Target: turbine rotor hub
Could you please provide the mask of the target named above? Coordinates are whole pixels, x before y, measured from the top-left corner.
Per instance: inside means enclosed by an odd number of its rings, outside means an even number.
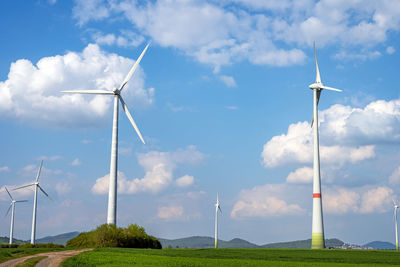
[[[119,91],[116,87],[113,91],[114,95],[119,95],[120,93],[120,89]]]
[[[309,88],[312,90],[316,90],[314,89],[321,90],[322,90],[322,84],[320,83],[314,83],[310,85],[309,84]]]

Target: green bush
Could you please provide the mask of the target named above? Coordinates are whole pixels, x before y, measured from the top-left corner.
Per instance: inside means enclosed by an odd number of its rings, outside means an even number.
[[[149,248],[160,249],[162,248],[161,244],[155,237],[147,235],[144,228],[139,226],[135,224],[132,224],[125,228],[119,228],[114,225],[110,224],[105,224],[98,226],[95,230],[85,233],[81,233],[76,237],[68,241],[66,245],[68,247],[113,247],[136,248]]]

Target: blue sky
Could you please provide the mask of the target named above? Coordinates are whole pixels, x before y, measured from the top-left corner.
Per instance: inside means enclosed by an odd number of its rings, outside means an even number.
[[[310,124],[312,112],[312,92],[307,86],[316,80],[312,44],[316,40],[322,80],[326,85],[342,89],[342,93],[324,91],[319,105],[320,115],[321,168],[325,234],[329,238],[336,237],[346,242],[363,244],[373,240],[394,241],[392,198],[400,201],[400,102],[398,89],[400,10],[398,1],[299,1],[245,1],[237,0],[215,1],[174,0],[144,1],[72,1],[2,1],[0,11],[2,46],[0,65],[0,172],[1,186],[13,187],[32,181],[42,158],[45,162],[40,182],[54,200],[39,196],[37,237],[73,231],[86,231],[106,222],[108,174],[110,157],[112,110],[110,97],[61,95],[60,90],[97,89],[110,90],[121,82],[147,43],[152,43],[123,95],[146,141],[146,145],[142,144],[125,116],[120,112],[119,141],[119,166],[118,225],[140,224],[157,237],[175,238],[197,235],[214,235],[214,205],[218,191],[223,213],[220,220],[220,238],[227,240],[238,237],[260,244],[279,241],[310,238],[312,204],[312,138]],[[13,191],[15,198],[31,200],[16,207],[15,237],[29,239],[33,191]],[[10,201],[2,188],[0,194],[0,209],[6,212]],[[9,216],[0,223],[0,235],[9,235]]]

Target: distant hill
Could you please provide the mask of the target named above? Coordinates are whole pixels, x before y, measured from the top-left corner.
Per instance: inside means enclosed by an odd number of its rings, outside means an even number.
[[[229,241],[219,240],[218,245],[221,248],[311,248],[311,239],[288,242],[272,243],[259,246],[242,239],[236,238]],[[205,248],[214,247],[214,238],[210,237],[198,236],[170,240],[168,239],[158,238],[164,248],[170,246],[174,248],[178,246],[180,248]],[[345,243],[338,239],[326,239],[326,247],[340,247]]]
[[[311,239],[306,239],[308,240],[302,240],[286,242],[273,243],[267,244],[261,246],[259,247],[266,248],[310,248],[311,246]],[[338,239],[332,238],[334,239],[326,239],[325,242],[325,246],[328,248],[332,247],[333,248],[341,247],[344,243],[344,242]]]
[[[395,245],[389,242],[375,241],[368,243],[362,246],[367,247],[371,247],[375,249],[388,250],[393,250],[395,249]]]
[[[0,244],[8,244],[9,242],[9,237],[0,237]],[[22,244],[26,243],[26,241],[20,240],[13,238],[13,243],[16,244]]]
[[[47,243],[60,244],[64,245],[68,242],[67,241],[79,235],[79,232],[68,232],[70,233],[66,233],[54,236],[48,236],[38,239],[36,239],[36,243]]]
[[[183,238],[170,240],[168,239],[158,238],[164,249],[170,246],[174,248],[178,246],[180,249],[185,247],[190,248],[205,248],[214,247],[214,238],[210,237],[198,236],[194,236],[192,237]],[[217,245],[221,248],[256,248],[259,246],[242,239],[236,238],[229,241],[219,240]]]

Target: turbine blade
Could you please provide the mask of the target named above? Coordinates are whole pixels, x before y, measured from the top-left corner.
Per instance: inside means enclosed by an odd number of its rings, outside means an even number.
[[[66,90],[64,91],[60,91],[63,93],[68,93],[85,94],[96,94],[109,95],[113,95],[114,93],[110,91],[102,90]]]
[[[12,191],[24,188],[35,185],[36,184],[32,183],[30,184],[21,186],[13,189]]]
[[[321,93],[321,90],[318,90],[317,93],[317,106],[318,106]],[[313,112],[311,123],[311,129],[313,127],[314,119],[314,114]]]
[[[324,89],[333,91],[342,92],[342,90],[330,87],[326,86],[320,86]]]
[[[53,199],[44,191],[40,185],[38,185],[39,189],[51,200]]]
[[[321,83],[321,80],[319,68],[317,58],[316,52],[315,41],[314,42],[314,54],[315,58],[316,70],[316,81],[314,82],[318,83]]]
[[[130,113],[127,106],[124,101],[120,94],[119,97],[119,98],[121,102],[123,110],[137,133],[139,137],[143,143],[144,145],[145,143],[145,142],[136,124],[133,119],[133,118]]]
[[[28,200],[17,200],[19,201],[14,201],[17,202],[28,202]]]
[[[135,63],[129,72],[120,86],[119,90],[122,91],[122,90],[127,83],[130,79],[138,66],[141,60],[148,48],[150,44],[151,43],[148,43]]]
[[[12,205],[11,203],[5,215],[5,217],[8,215],[12,207]]]
[[[43,160],[42,160],[37,174],[36,181],[36,183],[39,179],[42,167],[43,163]]]
[[[219,205],[218,204],[218,208],[222,214],[222,211]]]
[[[14,200],[11,195],[8,189],[6,188],[8,187],[4,187],[6,191],[11,199],[12,200]]]

